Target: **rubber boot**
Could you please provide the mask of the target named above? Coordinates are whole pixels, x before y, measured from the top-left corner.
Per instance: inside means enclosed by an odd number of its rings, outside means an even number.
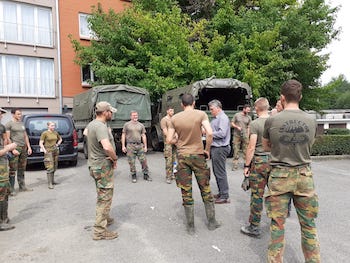
[[[1,202],[1,208],[2,206],[0,216],[2,224],[3,223],[9,223],[10,219],[9,221],[8,214],[8,197],[5,198],[7,199]]]
[[[206,202],[204,203],[205,207],[205,210],[208,221],[208,229],[212,231],[221,226],[220,223],[218,223],[215,217],[215,210],[214,203],[212,202]]]
[[[187,223],[186,225],[187,231],[189,235],[193,235],[195,234],[194,221],[194,206],[192,205],[186,205],[184,206],[186,219]]]
[[[10,194],[11,196],[15,196],[16,195],[15,186],[15,176],[9,176],[10,188]]]
[[[19,170],[17,173],[17,178],[19,186],[19,191],[23,192],[26,191],[33,191],[33,189],[26,187],[25,182],[24,175],[24,171],[20,172]]]
[[[53,172],[53,176],[52,183],[54,185],[58,185],[59,183],[55,181],[54,177],[55,177]]]
[[[54,188],[53,183],[53,173],[47,173],[48,184],[48,188],[51,189],[53,189]]]
[[[6,200],[2,201],[0,201],[0,218],[1,216],[0,223],[0,231],[5,231],[14,229],[15,227],[8,223],[6,223],[10,221],[9,220],[7,216],[8,205],[8,201]]]

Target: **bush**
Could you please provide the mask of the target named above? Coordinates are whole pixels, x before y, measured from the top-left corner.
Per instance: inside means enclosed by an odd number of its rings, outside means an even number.
[[[323,135],[321,136],[317,136],[314,144],[311,150],[311,154],[314,155],[346,155],[350,154],[350,135]]]
[[[333,128],[326,130],[326,134],[329,135],[346,135],[350,134],[350,130],[345,128]]]

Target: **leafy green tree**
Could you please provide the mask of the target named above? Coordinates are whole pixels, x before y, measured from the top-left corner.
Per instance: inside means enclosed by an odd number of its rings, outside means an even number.
[[[303,107],[311,109],[321,104],[314,97],[314,87],[320,86],[317,81],[326,67],[327,55],[321,55],[320,51],[337,36],[338,30],[334,29],[335,15],[338,8],[331,8],[322,0],[306,0],[301,2],[296,0],[213,0],[209,1],[195,0],[184,0],[176,2],[172,0],[135,0],[132,7],[118,14],[112,10],[104,11],[101,6],[94,7],[89,24],[96,35],[96,40],[92,40],[90,46],[82,46],[77,40],[71,39],[76,52],[76,62],[82,65],[91,64],[96,76],[104,83],[124,83],[147,88],[155,99],[165,91],[214,75],[223,78],[232,77],[248,83],[252,87],[254,96],[266,96],[274,103],[278,95],[281,83],[290,78],[295,78],[302,82],[307,91],[304,95]]]

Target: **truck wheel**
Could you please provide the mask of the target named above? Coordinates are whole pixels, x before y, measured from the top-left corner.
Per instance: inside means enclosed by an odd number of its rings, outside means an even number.
[[[152,130],[151,135],[151,144],[154,151],[160,151],[160,144],[157,132],[155,131],[157,130]]]
[[[84,139],[83,146],[83,152],[86,160],[87,158],[88,160],[88,154],[87,141],[88,140]]]

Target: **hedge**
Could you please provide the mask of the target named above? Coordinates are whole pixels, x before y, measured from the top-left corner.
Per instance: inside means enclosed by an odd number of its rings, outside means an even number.
[[[345,128],[331,128],[325,131],[327,132],[324,132],[328,135],[350,135],[350,130]]]
[[[350,135],[320,135],[322,136],[317,136],[314,144],[312,148],[311,154],[315,156],[316,154],[317,156],[324,155],[349,155],[350,153]]]

